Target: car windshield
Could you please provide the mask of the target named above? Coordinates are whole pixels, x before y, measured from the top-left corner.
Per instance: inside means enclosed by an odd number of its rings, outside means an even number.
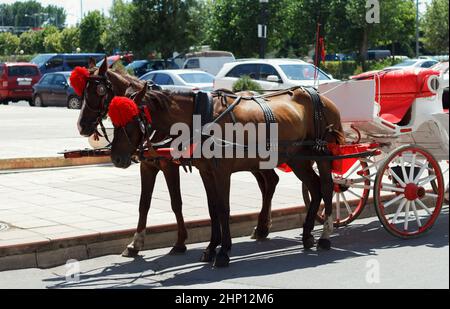
[[[39,66],[41,66],[45,64],[53,55],[39,55],[35,57],[30,61],[30,62]]]
[[[214,76],[204,73],[184,73],[178,75],[187,83],[192,84],[209,83],[213,83],[214,79]]]
[[[403,62],[398,64],[394,65],[394,67],[403,67],[410,66],[414,65],[417,61],[413,60],[407,60]]]
[[[28,76],[34,76],[39,75],[36,67],[30,66],[12,66],[8,68],[9,74],[9,76],[15,76],[19,77]]]
[[[305,64],[292,64],[288,65],[280,65],[280,67],[283,71],[289,80],[314,80],[316,70],[314,66],[313,65]],[[330,80],[330,78],[322,72],[323,71],[318,70],[319,80]]]

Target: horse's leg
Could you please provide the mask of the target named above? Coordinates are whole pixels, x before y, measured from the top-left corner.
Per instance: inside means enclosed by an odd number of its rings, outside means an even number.
[[[152,195],[156,179],[159,169],[151,164],[145,163],[140,163],[141,187],[141,192],[139,208],[139,218],[136,232],[134,235],[133,240],[122,253],[122,256],[127,257],[135,257],[139,251],[144,248],[144,242],[148,211],[149,211],[151,202]]]
[[[230,212],[230,206],[229,201],[230,191],[231,173],[225,170],[218,170],[214,172],[214,182],[216,189],[217,197],[216,210],[220,221],[221,233],[221,247],[215,259],[214,264],[215,267],[227,267],[229,264],[229,252],[232,246],[230,228],[229,224]]]
[[[310,161],[296,161],[289,164],[296,176],[305,184],[309,191],[311,196],[311,200],[309,209],[307,211],[307,215],[303,227],[303,234],[302,238],[303,244],[305,249],[309,249],[313,247],[315,242],[312,232],[314,228],[316,216],[319,209],[321,198],[321,193],[320,180],[319,176],[315,173],[313,169]]]
[[[211,235],[210,242],[207,247],[202,254],[200,261],[203,262],[212,262],[216,255],[216,250],[217,246],[221,243],[221,232],[219,218],[216,209],[216,196],[217,196],[214,183],[214,180],[211,173],[200,170],[200,174],[206,191],[207,197],[208,207],[211,223]]]
[[[317,164],[319,170],[321,191],[325,206],[325,221],[323,227],[323,231],[321,236],[318,242],[318,248],[326,250],[329,250],[331,247],[330,237],[333,231],[332,203],[333,191],[333,183],[332,174],[331,161],[318,161]]]
[[[182,200],[180,188],[180,181],[179,166],[172,163],[168,163],[162,170],[164,174],[167,186],[170,194],[172,211],[173,211],[176,217],[178,233],[177,236],[177,240],[169,254],[173,255],[180,254],[184,253],[186,250],[185,241],[187,238],[187,232],[182,212]]]
[[[256,172],[252,172],[257,180],[262,193],[262,208],[258,218],[258,223],[252,234],[251,238],[259,240],[267,238],[270,229],[271,223],[271,213],[272,199],[277,185],[279,181],[279,177],[273,169],[271,170],[263,170]]]

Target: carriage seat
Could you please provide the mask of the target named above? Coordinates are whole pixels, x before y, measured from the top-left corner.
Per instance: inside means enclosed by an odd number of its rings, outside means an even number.
[[[195,115],[200,115],[201,117],[201,126],[203,127],[204,125],[213,121],[213,98],[211,94],[212,93],[199,91],[196,95],[195,101],[194,114]]]
[[[389,71],[375,71],[364,73],[350,78],[358,80],[376,79],[376,99],[381,106],[380,117],[394,124],[401,124],[403,119],[407,117],[414,100],[418,98],[429,97],[436,95],[428,87],[428,77],[435,75],[439,76],[439,72],[431,69],[401,69]]]

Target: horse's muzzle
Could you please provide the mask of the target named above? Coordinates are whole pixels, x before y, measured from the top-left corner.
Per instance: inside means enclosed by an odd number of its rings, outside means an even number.
[[[131,156],[112,156],[111,158],[113,163],[115,167],[126,169],[127,168],[131,165]]]
[[[85,136],[83,137],[88,137],[95,133],[96,126],[89,123],[89,124],[81,122],[78,122],[77,125],[80,135]]]

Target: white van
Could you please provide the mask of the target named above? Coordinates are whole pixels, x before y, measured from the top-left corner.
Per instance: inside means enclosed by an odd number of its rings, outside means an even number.
[[[183,66],[184,69],[197,69],[202,70],[211,74],[215,76],[221,69],[224,64],[227,63],[234,62],[235,58],[233,54],[229,52],[219,51],[206,51],[204,52],[200,52],[190,53],[186,55],[186,59]]]

